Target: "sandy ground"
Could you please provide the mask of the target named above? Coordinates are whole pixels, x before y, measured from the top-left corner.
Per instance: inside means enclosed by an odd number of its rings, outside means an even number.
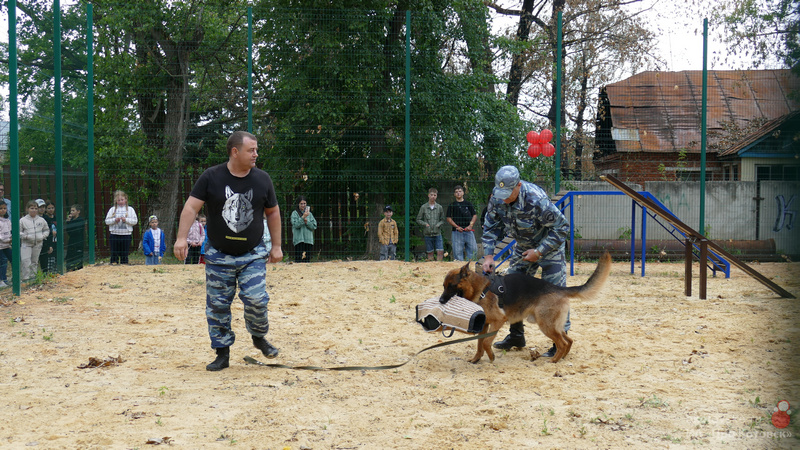
[[[158,445],[185,448],[309,449],[446,448],[709,448],[797,448],[800,443],[800,386],[798,382],[799,300],[783,299],[735,268],[731,278],[708,278],[708,301],[697,298],[697,264],[693,297],[684,297],[682,264],[648,263],[646,278],[629,274],[629,263],[616,261],[608,285],[597,299],[572,305],[572,353],[555,365],[542,358],[532,362],[528,351],[500,352],[495,362],[467,363],[474,352],[474,342],[460,343],[413,355],[425,347],[461,337],[427,333],[414,320],[415,305],[439,294],[444,274],[458,263],[340,262],[268,266],[271,330],[267,338],[282,351],[274,362],[290,365],[373,366],[411,362],[397,369],[377,371],[317,371],[280,369],[245,364],[244,355],[267,361],[252,346],[243,321],[241,302],[234,303],[236,341],[229,370],[208,373],[204,366],[212,360],[204,314],[204,274],[202,266],[90,266],[27,290],[18,299],[3,290],[0,330],[0,448],[147,448]],[[771,263],[752,266],[795,295],[800,296],[800,263]],[[779,430],[770,419],[779,400],[787,400],[792,406],[790,426]],[[527,326],[528,346],[545,350],[551,343],[533,326]],[[594,268],[594,263],[579,263],[568,285],[583,283]],[[98,368],[79,368],[94,359],[121,358],[122,363]]]

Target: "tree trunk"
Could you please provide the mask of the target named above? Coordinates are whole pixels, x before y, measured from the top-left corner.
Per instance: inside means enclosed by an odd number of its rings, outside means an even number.
[[[517,106],[522,85],[523,75],[523,69],[526,63],[527,57],[523,54],[517,54],[513,57],[509,75],[509,81],[507,87],[507,99],[512,105]],[[516,36],[518,42],[524,42],[528,40],[533,17],[532,13],[534,4],[534,0],[523,0],[522,10]]]
[[[573,173],[574,179],[578,180],[582,180],[582,157],[584,138],[585,140],[584,131],[584,115],[587,105],[589,70],[586,66],[586,56],[583,52],[581,59],[580,87],[579,100],[575,121],[576,129],[574,139],[575,158]]]
[[[167,106],[166,121],[164,130],[165,138],[165,144],[169,162],[169,169],[165,176],[165,181],[160,190],[153,206],[159,217],[161,227],[164,232],[167,242],[174,242],[177,229],[176,221],[179,215],[179,207],[184,201],[178,197],[180,191],[183,167],[184,144],[188,129],[189,109],[188,63],[182,64],[185,76],[181,79],[173,77],[167,96]]]
[[[370,169],[378,173],[390,170],[389,161],[390,146],[386,142],[386,125],[376,120],[385,116],[386,105],[384,100],[392,89],[391,69],[392,65],[392,50],[394,46],[404,45],[402,32],[405,26],[405,9],[398,6],[395,11],[390,21],[383,45],[384,69],[382,75],[382,85],[374,90],[368,103],[370,128],[370,151],[382,157],[366,162],[374,166]],[[373,206],[365,208],[367,216],[364,223],[368,224],[366,245],[364,259],[368,259],[379,253],[378,231],[377,226],[379,220],[383,218],[384,196],[380,194],[374,198],[370,197],[369,200]]]
[[[197,49],[204,33],[198,22],[194,34],[189,40],[176,42],[168,38],[163,30],[157,29],[152,33],[164,53],[164,63],[170,75],[166,88],[166,102],[164,114],[163,145],[168,163],[168,171],[163,175],[164,182],[159,188],[157,196],[152,202],[152,209],[159,217],[160,226],[164,232],[167,242],[174,242],[177,230],[177,222],[180,209],[185,199],[179,198],[183,169],[183,159],[185,142],[188,130],[190,107],[189,101],[190,87],[189,80],[190,76],[189,63],[191,53]]]

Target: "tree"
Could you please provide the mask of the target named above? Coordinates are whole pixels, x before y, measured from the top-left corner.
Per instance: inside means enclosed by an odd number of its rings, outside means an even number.
[[[144,197],[149,212],[159,215],[167,240],[173,241],[178,209],[184,200],[179,197],[181,178],[190,162],[185,159],[187,148],[195,158],[205,158],[215,149],[226,125],[241,123],[245,110],[243,97],[246,63],[241,55],[246,47],[244,33],[246,9],[243,2],[190,0],[184,1],[151,0],[134,2],[94,1],[95,137],[96,161],[101,176],[114,180],[117,187],[128,190],[131,198]],[[20,155],[40,164],[51,164],[53,156],[51,142],[53,68],[52,39],[52,11],[50,2],[41,0],[17,5],[21,12],[18,28],[20,80],[18,87],[23,103],[30,105],[21,115]],[[65,128],[72,122],[86,123],[76,118],[86,115],[86,3],[82,2],[62,8],[62,58]],[[86,163],[85,143],[65,146],[65,158],[75,164]],[[28,142],[38,142],[42,148],[30,153]]]
[[[564,75],[562,86],[562,131],[566,138],[562,143],[562,154],[565,163],[562,168],[565,178],[570,175],[570,163],[575,171],[574,176],[579,178],[584,147],[592,142],[590,129],[586,128],[586,114],[591,113],[600,86],[628,72],[632,73],[652,57],[653,35],[637,17],[638,13],[629,11],[629,6],[640,0],[606,2],[594,0],[567,3],[562,0],[524,0],[521,10],[510,10],[491,3],[487,5],[501,15],[520,17],[514,35],[519,45],[512,53],[508,79],[507,98],[510,103],[533,116],[539,127],[555,126],[557,46],[557,15],[561,10],[563,33],[562,60]]]
[[[219,123],[240,121],[244,115],[243,98],[229,93],[242,91],[246,65],[240,55],[244,47],[245,8],[242,2],[200,1],[175,2],[163,0],[150,0],[141,2],[96,2],[95,24],[98,37],[98,79],[103,86],[98,121],[113,124],[115,129],[107,129],[102,141],[118,155],[118,144],[114,139],[128,139],[120,134],[122,122],[135,118],[138,125],[133,131],[137,141],[151,151],[143,152],[152,158],[150,164],[144,165],[145,179],[155,193],[148,202],[152,212],[159,216],[168,241],[173,241],[179,209],[185,199],[179,198],[182,178],[187,162],[184,158],[190,129],[209,128],[216,130]],[[125,106],[122,115],[109,106],[114,103]],[[212,134],[207,138],[216,145],[218,135]],[[119,70],[129,66],[134,70]]]
[[[377,224],[384,204],[402,202],[405,141],[405,47],[406,37],[405,10],[412,9],[411,31],[413,124],[411,137],[415,176],[412,192],[422,191],[434,180],[462,180],[468,175],[478,178],[487,171],[486,161],[500,162],[509,158],[523,137],[523,127],[513,107],[493,94],[494,76],[486,71],[491,64],[486,9],[477,2],[453,3],[441,0],[397,5],[381,1],[328,4],[324,9],[302,10],[289,8],[294,2],[268,2],[256,8],[257,67],[265,68],[259,76],[257,96],[266,99],[261,106],[267,120],[258,126],[274,137],[267,148],[284,170],[277,172],[278,192],[311,195],[322,208],[314,212],[319,222],[332,224],[334,235],[325,241],[334,252],[351,247],[363,234],[365,223],[371,223],[364,247],[367,254],[377,254]],[[367,209],[357,209],[353,206],[367,200]]]
[[[724,40],[731,52],[730,56],[741,56],[750,57],[755,67],[777,60],[800,76],[800,0],[737,0],[729,2],[719,2],[712,9],[712,24],[720,24]]]

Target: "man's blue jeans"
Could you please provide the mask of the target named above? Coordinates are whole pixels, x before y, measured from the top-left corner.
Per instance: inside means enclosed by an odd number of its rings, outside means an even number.
[[[472,231],[465,231],[461,232],[454,230],[451,235],[453,250],[453,256],[454,260],[462,261],[467,260],[474,260],[477,250],[477,246],[474,234]]]

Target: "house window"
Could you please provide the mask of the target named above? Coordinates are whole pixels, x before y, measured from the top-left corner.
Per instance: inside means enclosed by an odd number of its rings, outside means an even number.
[[[732,164],[723,166],[723,181],[739,181],[739,166],[736,164]]]
[[[676,179],[680,181],[701,181],[701,168],[697,167],[679,167],[677,168],[670,168],[675,171]],[[705,177],[706,181],[710,181],[714,179],[714,173],[720,170],[719,168],[707,167],[705,173]]]
[[[800,181],[800,166],[780,165],[756,165],[756,181]]]

